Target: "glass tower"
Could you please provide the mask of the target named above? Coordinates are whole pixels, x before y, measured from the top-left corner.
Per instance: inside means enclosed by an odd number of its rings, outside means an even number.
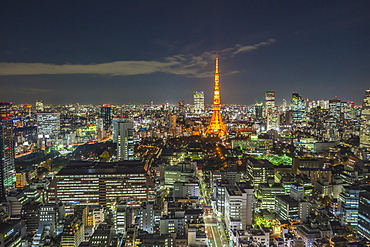
[[[292,117],[292,121],[293,123],[304,122],[305,120],[305,103],[304,101],[298,93],[292,93],[291,108]]]
[[[15,155],[14,144],[13,123],[12,119],[8,117],[9,118],[0,118],[0,164],[1,198],[3,202],[5,199],[7,190],[13,187],[15,183],[15,166],[14,159]]]
[[[365,148],[370,149],[370,90],[366,90],[362,106],[360,124],[361,124],[360,129],[360,148]]]

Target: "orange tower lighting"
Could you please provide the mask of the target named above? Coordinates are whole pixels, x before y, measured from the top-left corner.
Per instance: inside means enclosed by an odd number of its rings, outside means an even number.
[[[214,92],[213,105],[212,107],[213,111],[210,123],[207,128],[206,132],[205,133],[206,136],[216,136],[221,137],[227,135],[226,125],[223,123],[221,114],[220,109],[221,109],[220,92],[219,72],[218,65],[218,58],[216,58],[216,66],[214,76]]]

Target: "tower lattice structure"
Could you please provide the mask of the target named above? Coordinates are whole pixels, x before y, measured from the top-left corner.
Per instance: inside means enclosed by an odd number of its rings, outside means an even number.
[[[220,111],[221,107],[220,96],[220,86],[219,75],[218,62],[218,58],[216,58],[216,64],[214,76],[214,88],[213,107],[212,105],[213,112],[210,123],[207,128],[206,132],[204,133],[208,136],[216,136],[221,137],[227,135],[226,125],[225,124],[222,120],[221,112]]]

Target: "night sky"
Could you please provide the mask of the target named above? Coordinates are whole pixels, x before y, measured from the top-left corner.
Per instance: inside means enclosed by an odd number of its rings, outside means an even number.
[[[221,99],[222,104],[250,104],[262,100],[266,90],[276,90],[276,104],[281,104],[283,99],[290,101],[292,92],[297,92],[305,99],[332,99],[336,96],[344,101],[351,100],[360,105],[366,90],[370,88],[370,0],[331,1],[299,0],[210,1],[194,0],[100,0],[63,0],[31,1],[3,0],[0,4],[0,101],[9,101],[15,103],[34,103],[36,99],[48,104],[70,103],[113,104],[144,103],[162,104],[167,101],[173,105],[181,100],[193,104],[193,91],[205,90],[206,103],[212,103],[213,75],[216,52],[219,52],[220,66]]]

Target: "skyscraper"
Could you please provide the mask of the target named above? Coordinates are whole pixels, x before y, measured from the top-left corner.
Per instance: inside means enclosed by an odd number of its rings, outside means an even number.
[[[10,116],[10,109],[12,105],[12,103],[6,102],[0,102],[0,117],[5,118]]]
[[[275,112],[275,91],[266,91],[265,94],[265,111],[264,111],[266,118],[268,114],[271,113]]]
[[[44,106],[41,100],[36,100],[35,105],[35,109],[37,112],[41,112],[44,111]]]
[[[204,102],[204,91],[195,91],[193,96],[194,98],[194,113],[199,114],[205,113],[204,112],[205,105]]]
[[[221,114],[220,109],[221,109],[220,94],[219,76],[218,63],[218,58],[216,58],[216,66],[214,76],[214,90],[213,107],[213,112],[210,123],[205,133],[208,136],[217,136],[221,137],[227,135],[226,125],[223,123]]]
[[[109,131],[111,129],[112,121],[112,109],[111,107],[107,105],[103,105],[100,109],[99,116],[99,118],[103,119],[103,126],[104,130]]]
[[[370,90],[366,90],[362,106],[360,125],[361,123],[360,132],[360,148],[365,148],[370,149]]]
[[[294,93],[293,91],[292,95],[291,106],[292,122],[295,123],[304,122],[305,120],[305,103],[301,96],[297,93]]]
[[[134,152],[133,133],[134,131],[132,122],[118,121],[119,122],[114,122],[116,128],[115,129],[115,136],[117,136],[117,159],[120,160],[134,160]]]
[[[263,104],[262,102],[258,103],[260,102],[256,102],[255,107],[255,115],[256,119],[261,119],[263,116]]]
[[[185,101],[180,101],[179,100],[178,105],[179,111],[178,109],[179,113],[179,114],[184,115],[185,115]]]
[[[0,118],[0,164],[1,198],[3,202],[5,199],[6,193],[8,189],[14,186],[15,182],[15,171],[14,156],[15,158],[14,144],[13,123],[11,118],[7,117],[8,118]]]

